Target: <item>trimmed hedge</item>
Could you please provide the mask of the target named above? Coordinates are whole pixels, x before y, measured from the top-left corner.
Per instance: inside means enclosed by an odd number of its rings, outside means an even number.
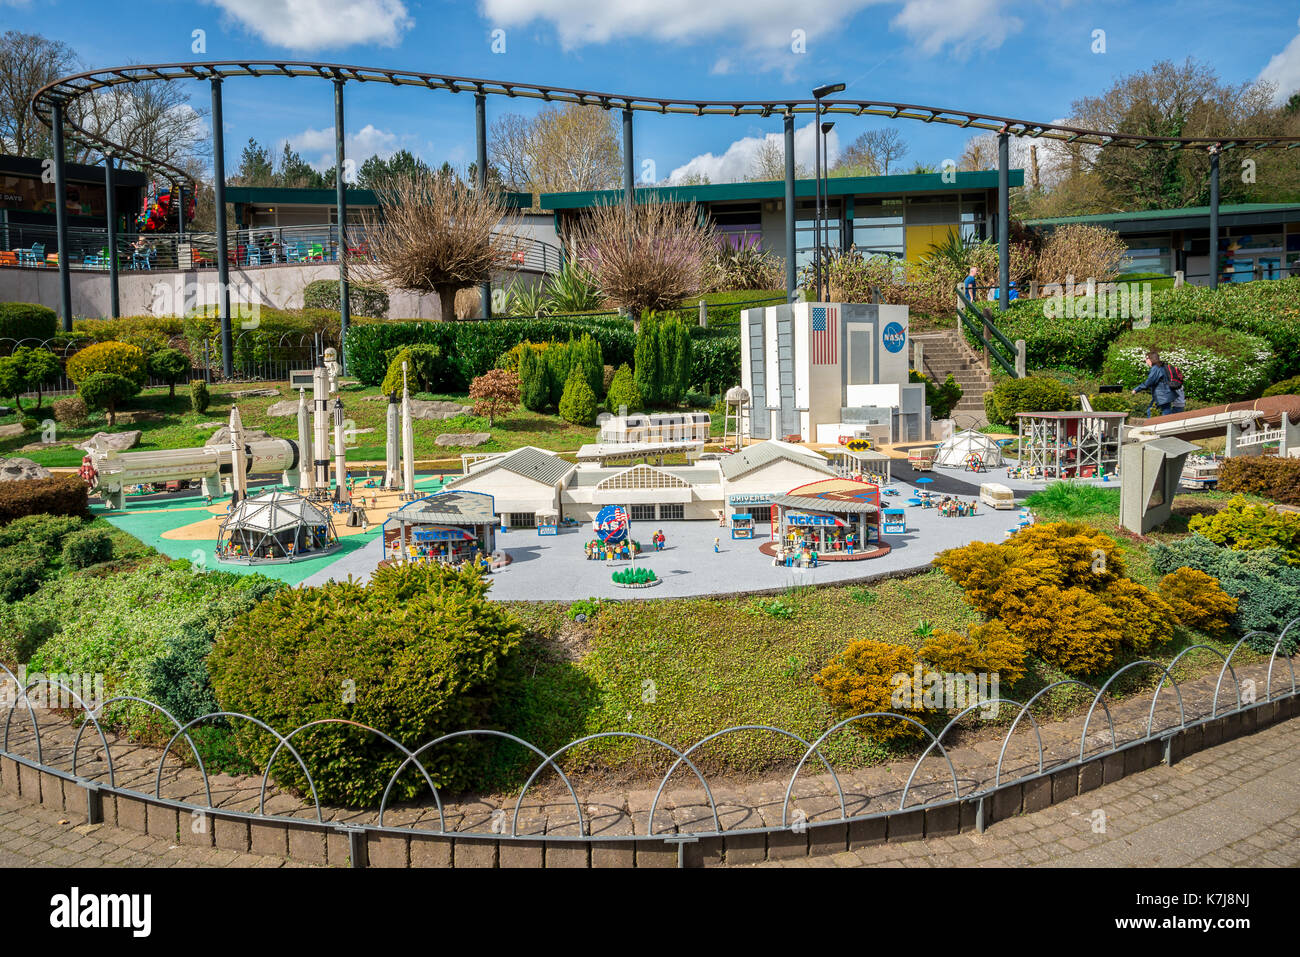
[[[1300,277],[1278,280],[1259,280],[1243,283],[1226,283],[1216,290],[1200,286],[1185,286],[1176,290],[1156,290],[1152,297],[1152,320],[1154,324],[1200,322],[1257,336],[1268,342],[1280,363],[1279,374],[1286,376],[1300,374]]]
[[[1279,395],[1300,395],[1300,374],[1275,383],[1271,385],[1263,391],[1262,396],[1269,397]]]
[[[1300,506],[1300,458],[1272,456],[1235,456],[1222,461],[1219,471],[1219,488],[1226,491],[1258,495],[1282,504]]]
[[[1031,369],[1079,369],[1094,372],[1100,367],[1108,346],[1129,324],[1129,320],[1117,317],[1056,318],[1045,315],[1045,304],[1052,300],[1014,300],[1004,314],[997,311],[996,304],[982,304],[982,308],[987,307],[994,323],[1012,342],[1022,338],[1025,342],[1027,367]],[[971,346],[981,347],[975,335],[963,324],[963,332]]]
[[[990,422],[1015,426],[1017,412],[1039,412],[1068,411],[1077,407],[1077,399],[1062,382],[1046,377],[1030,376],[1022,379],[1007,379],[998,383],[992,391],[985,393],[984,400],[986,415]]]
[[[41,305],[28,303],[0,303],[0,339],[12,339],[17,340],[32,339],[43,341],[55,336],[57,328],[57,315],[54,310]]]
[[[349,281],[349,296],[350,316],[384,318],[389,308],[389,295],[382,285],[358,281]],[[307,283],[303,291],[303,304],[305,309],[316,309],[329,310],[337,313],[340,309],[340,285],[337,279],[320,279]]]
[[[1131,389],[1144,381],[1149,370],[1144,361],[1145,354],[1152,349],[1159,349],[1162,359],[1179,367],[1183,371],[1186,395],[1190,399],[1215,404],[1256,396],[1270,380],[1275,357],[1269,343],[1262,338],[1203,323],[1168,323],[1122,333],[1108,348],[1102,372],[1109,381],[1116,381]]]
[[[39,514],[68,515],[83,518],[88,517],[88,487],[78,474],[63,474],[47,478],[19,480],[0,482],[0,525],[4,525],[26,516]]]

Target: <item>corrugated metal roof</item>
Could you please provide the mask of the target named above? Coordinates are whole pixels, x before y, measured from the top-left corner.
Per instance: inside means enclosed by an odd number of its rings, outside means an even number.
[[[857,500],[834,500],[812,497],[785,495],[772,498],[772,504],[786,508],[835,513],[854,514],[873,514],[879,510],[875,504]]]
[[[387,520],[411,523],[456,525],[479,524],[496,524],[497,520],[494,511],[494,500],[492,496],[478,493],[450,491],[435,494],[427,498],[414,501],[387,516]]]
[[[575,464],[564,460],[547,451],[529,446],[508,453],[472,471],[469,476],[480,477],[498,469],[503,469],[546,485],[555,486],[557,482],[575,468]]]
[[[833,476],[834,471],[821,456],[814,453],[801,454],[790,450],[777,443],[763,442],[746,448],[721,460],[723,474],[729,481],[771,462],[782,459],[797,463]]]

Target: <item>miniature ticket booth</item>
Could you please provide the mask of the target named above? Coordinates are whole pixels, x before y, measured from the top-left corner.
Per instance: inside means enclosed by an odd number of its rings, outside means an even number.
[[[559,524],[558,513],[552,512],[539,512],[536,516],[536,522],[537,534],[540,536],[551,536],[558,535],[558,530]]]
[[[882,509],[882,532],[888,534],[896,534],[905,533],[907,529],[905,510],[900,508]]]
[[[731,539],[752,539],[754,536],[754,520],[752,516],[746,513],[736,513],[733,517],[731,523]]]
[[[1120,525],[1140,536],[1166,522],[1171,515],[1173,498],[1177,492],[1184,463],[1190,453],[1198,451],[1198,447],[1181,439],[1167,437],[1123,444],[1120,451],[1121,478]]]

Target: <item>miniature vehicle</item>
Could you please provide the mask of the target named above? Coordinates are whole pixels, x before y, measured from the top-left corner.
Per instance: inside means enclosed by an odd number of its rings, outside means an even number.
[[[909,452],[908,461],[912,468],[918,471],[929,471],[932,469],[936,451],[935,447],[926,447],[928,448],[914,449]]]
[[[1006,486],[999,483],[983,483],[980,487],[980,501],[994,509],[1016,509],[1016,504],[1012,490]]]

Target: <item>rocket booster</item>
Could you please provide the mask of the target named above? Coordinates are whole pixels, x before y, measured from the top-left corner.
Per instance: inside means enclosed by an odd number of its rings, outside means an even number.
[[[247,480],[248,456],[245,449],[242,419],[236,405],[231,407],[229,427],[231,447],[231,472],[230,481],[232,496],[232,502],[237,503],[247,496]]]
[[[344,429],[344,409],[341,399],[336,398],[333,411],[334,421],[334,449],[336,489],[334,497],[335,501],[342,503],[349,502],[350,498],[346,480],[347,473],[345,460],[346,452]]]
[[[384,480],[383,484],[385,488],[396,489],[401,483],[399,451],[400,435],[400,406],[395,393],[391,393],[388,398],[386,428],[386,460]]]
[[[298,439],[298,445],[301,455],[299,465],[299,487],[310,492],[315,487],[311,448],[311,429],[309,411],[305,389],[299,389],[299,403],[297,413]]]
[[[328,490],[330,485],[329,468],[329,455],[328,384],[327,373],[323,366],[317,366],[313,371],[313,431],[312,452],[316,488]]]

